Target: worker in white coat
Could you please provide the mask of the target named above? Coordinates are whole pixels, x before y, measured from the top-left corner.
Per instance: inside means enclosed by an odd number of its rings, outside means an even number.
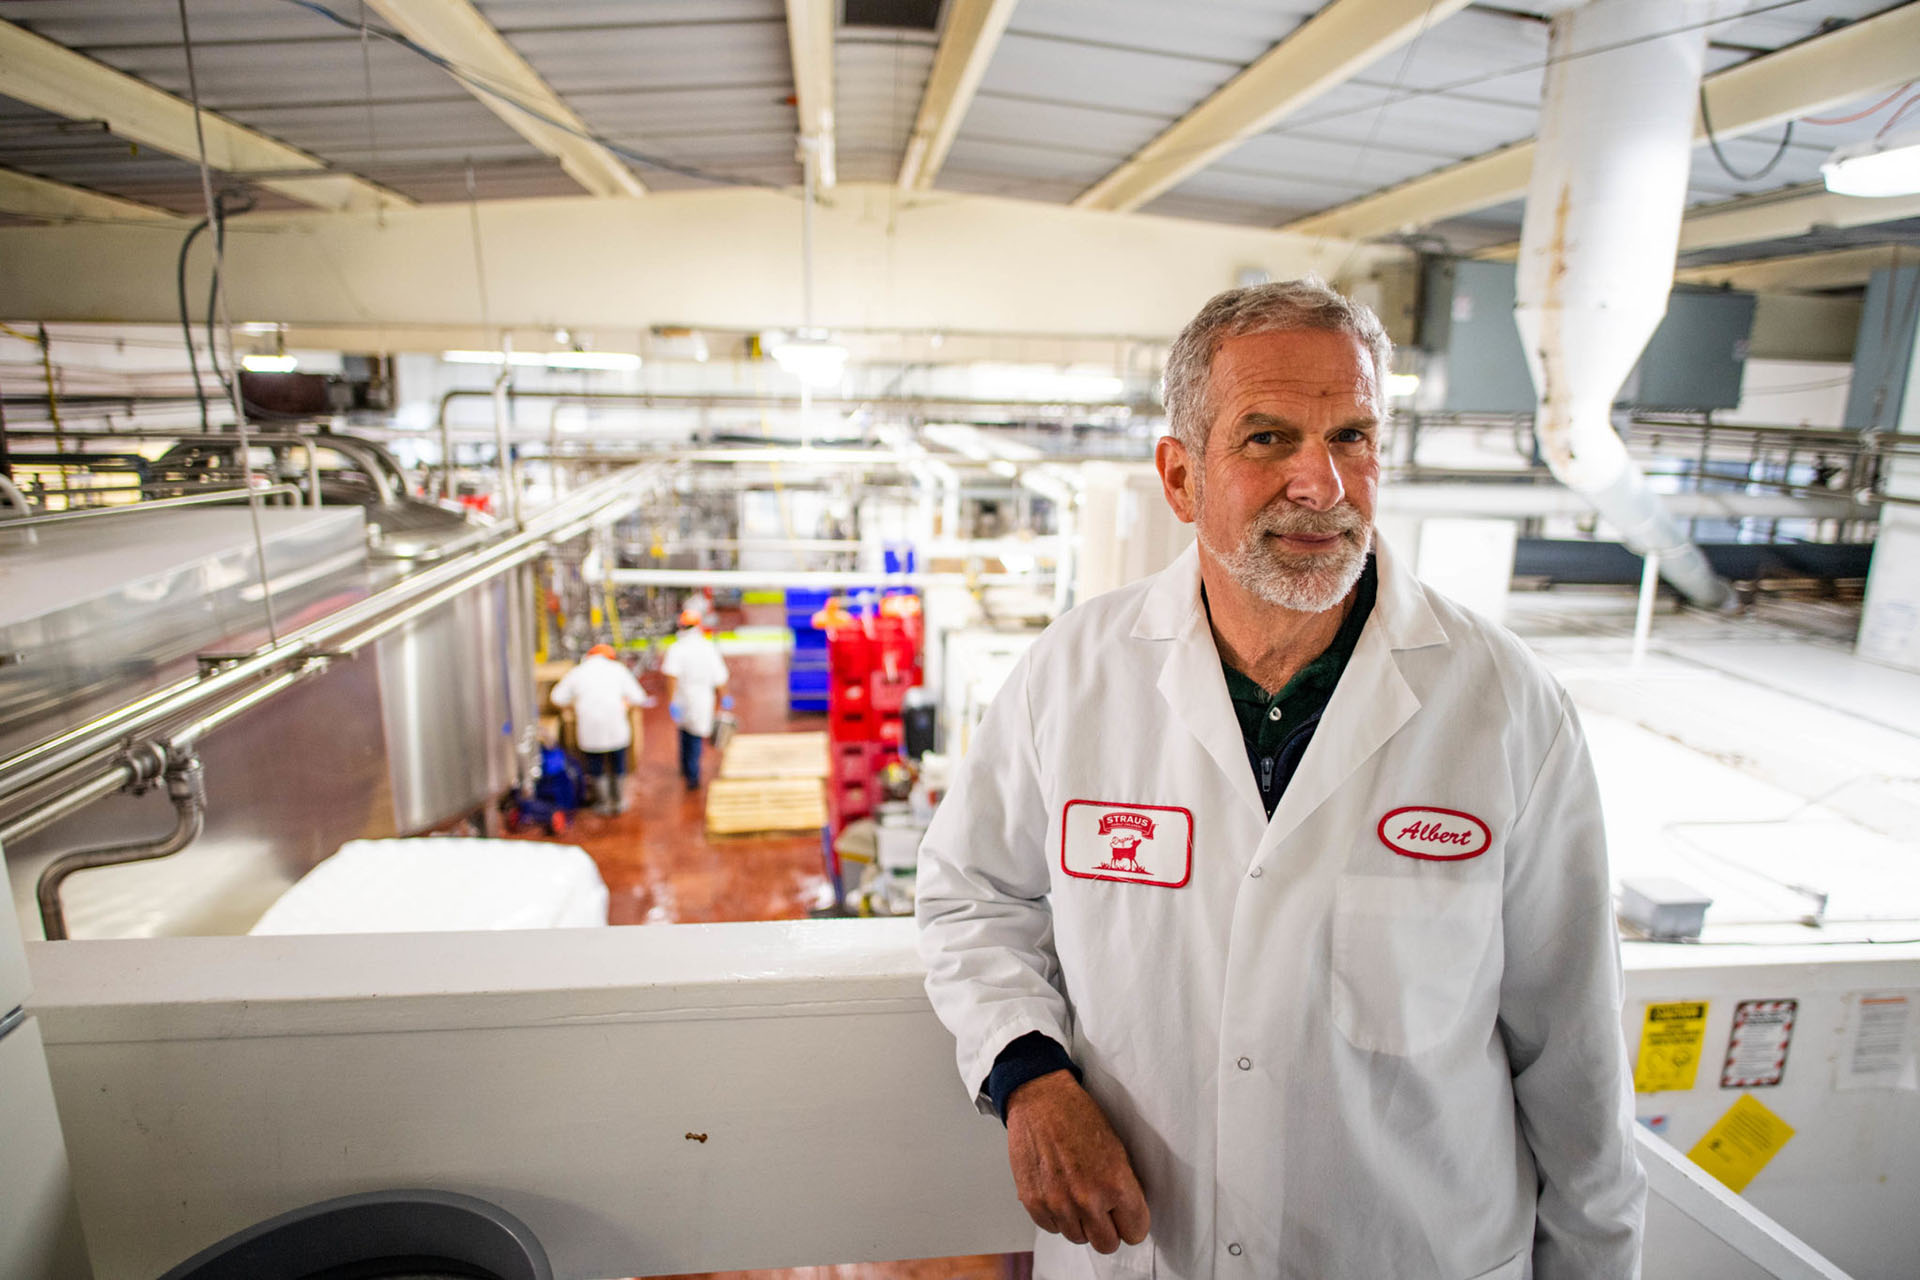
[[[956,1037],[964,1087],[1006,1122],[1015,1184],[1040,1230],[1037,1276],[1196,1280],[1622,1280],[1637,1275],[1645,1180],[1634,1153],[1617,947],[1596,782],[1571,703],[1515,638],[1431,592],[1371,535],[1389,345],[1376,317],[1310,280],[1231,291],[1211,300],[1170,351],[1165,388],[1171,431],[1155,455],[1168,502],[1198,540],[1170,569],[1072,609],[1038,640],[994,700],[923,843],[917,905],[932,1004]]]
[[[675,641],[667,652],[661,670],[669,679],[670,712],[678,730],[681,772],[688,792],[699,789],[702,757],[706,742],[713,732],[719,703],[729,679],[728,669],[716,643],[703,632],[700,613],[690,608],[682,612]]]
[[[618,660],[614,649],[605,643],[592,646],[581,662],[563,676],[550,695],[554,705],[571,710],[575,719],[575,736],[594,795],[596,808],[610,814],[625,811],[624,776],[628,771],[628,757],[632,743],[631,710],[654,705],[629,669]]]

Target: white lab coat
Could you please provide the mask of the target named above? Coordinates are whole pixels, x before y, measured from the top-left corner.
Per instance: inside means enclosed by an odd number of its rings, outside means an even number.
[[[1192,548],[1167,571],[1071,610],[1036,643],[993,703],[923,844],[917,896],[931,1002],[957,1039],[961,1077],[976,1096],[1002,1047],[1036,1029],[1065,1043],[1129,1151],[1152,1210],[1149,1242],[1108,1257],[1042,1232],[1037,1276],[1337,1280],[1614,1280],[1637,1275],[1645,1180],[1633,1152],[1630,1079],[1619,1029],[1620,976],[1598,792],[1569,700],[1516,639],[1424,588],[1382,547],[1378,601],[1304,759],[1270,822],[1260,801],[1199,593],[1198,555]],[[1386,815],[1417,806],[1384,829],[1419,858],[1394,851],[1380,837]]]
[[[672,705],[680,709],[679,728],[703,739],[712,735],[715,719],[715,694],[728,683],[729,672],[716,644],[697,628],[681,631],[664,658],[661,671],[677,681]]]
[[[630,671],[617,660],[600,655],[590,655],[563,676],[550,695],[554,705],[574,708],[577,744],[582,751],[603,752],[622,749],[631,745],[630,708],[649,704],[646,695]]]

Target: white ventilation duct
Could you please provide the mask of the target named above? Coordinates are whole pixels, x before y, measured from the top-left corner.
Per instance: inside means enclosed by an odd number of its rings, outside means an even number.
[[[1539,398],[1537,422],[1541,448],[1554,475],[1585,497],[1635,552],[1658,556],[1662,575],[1698,606],[1725,607],[1732,595],[1650,489],[1612,425],[1612,401],[1665,313],[1686,197],[1707,21],[1728,7],[1723,0],[1594,0],[1554,16],[1535,155],[1522,232],[1516,316]]]

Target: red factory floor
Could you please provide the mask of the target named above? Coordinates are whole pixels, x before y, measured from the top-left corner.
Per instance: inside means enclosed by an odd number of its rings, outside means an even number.
[[[719,762],[711,750],[706,755],[701,792],[688,793],[678,773],[676,732],[667,712],[663,677],[649,673],[641,682],[660,704],[644,713],[644,743],[626,783],[627,812],[610,817],[584,810],[562,838],[586,849],[598,865],[610,891],[610,921],[616,925],[765,920],[804,918],[817,905],[827,880],[819,833],[712,837],[704,829],[705,780],[712,777]],[[715,1273],[709,1280],[1011,1280],[1030,1275],[1030,1255],[1020,1254],[810,1267],[771,1271]],[[825,716],[788,714],[785,655],[754,653],[727,657],[740,732],[823,731]]]

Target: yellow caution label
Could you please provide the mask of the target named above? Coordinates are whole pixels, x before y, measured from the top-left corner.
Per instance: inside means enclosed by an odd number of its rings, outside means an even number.
[[[1751,1095],[1742,1095],[1689,1152],[1689,1158],[1737,1194],[1742,1192],[1794,1134],[1795,1130]]]
[[[1649,1004],[1646,1009],[1635,1074],[1635,1092],[1692,1090],[1705,1038],[1708,1001]]]

